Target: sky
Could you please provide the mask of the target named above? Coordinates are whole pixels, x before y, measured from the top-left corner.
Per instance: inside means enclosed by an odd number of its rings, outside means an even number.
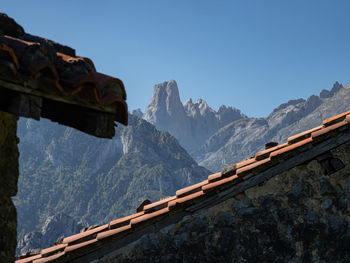
[[[234,106],[250,117],[265,117],[277,106],[292,99],[305,98],[313,94],[318,94],[323,89],[330,89],[336,80],[345,85],[350,81],[350,21],[349,17],[350,1],[344,0],[263,0],[98,0],[62,0],[58,1],[40,0],[29,1],[23,0],[2,0],[0,10],[16,20],[28,33],[44,37],[74,48],[77,54],[93,59],[97,71],[122,79],[126,88],[129,111],[139,108],[144,112],[152,96],[154,85],[173,79],[177,82],[182,102],[191,97],[194,101],[200,98],[205,100],[214,110],[221,105]]]

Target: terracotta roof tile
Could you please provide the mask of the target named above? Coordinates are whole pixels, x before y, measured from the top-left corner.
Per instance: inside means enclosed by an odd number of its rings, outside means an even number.
[[[348,112],[345,112],[330,118],[323,121],[322,124],[327,127],[343,120],[347,117],[345,116],[350,114],[350,111],[346,111]]]
[[[140,229],[145,226],[149,225],[175,214],[181,214],[181,211],[191,212],[193,207],[195,209],[208,198],[234,186],[238,186],[237,191],[245,191],[238,185],[252,176],[259,176],[260,173],[276,165],[283,163],[283,161],[293,157],[314,147],[321,142],[338,133],[347,133],[350,126],[350,114],[340,114],[337,118],[333,118],[323,126],[317,127],[290,137],[287,142],[259,152],[253,157],[238,163],[228,166],[232,168],[228,173],[230,176],[225,178],[221,172],[210,175],[207,180],[179,190],[176,192],[176,196],[171,196],[157,202],[142,206],[142,211],[110,222],[109,224],[69,237],[63,238],[63,244],[42,250],[41,254],[31,257],[25,261],[16,261],[20,263],[32,262],[32,259],[37,258],[48,262],[56,257],[60,257],[65,258],[67,253],[67,260],[62,262],[69,261],[71,253],[83,254],[96,249],[106,243],[128,235]],[[245,194],[239,194],[232,192],[235,198],[242,198]],[[49,253],[58,253],[52,255]]]
[[[69,237],[64,238],[62,242],[64,244],[73,244],[77,242],[78,241],[89,239],[92,239],[96,237],[97,233],[107,230],[109,228],[109,224],[105,224],[105,225],[100,226],[86,231]]]
[[[169,202],[168,205],[169,209],[174,209],[178,207],[183,206],[184,204],[193,202],[196,199],[205,195],[205,194],[202,190],[197,192],[196,192],[192,194],[179,198],[177,198]]]
[[[65,252],[62,252],[55,254],[48,257],[42,257],[31,262],[36,263],[43,263],[52,261],[56,259],[57,259],[65,254]]]
[[[97,240],[101,240],[109,237],[114,236],[124,231],[131,229],[131,225],[124,225],[126,226],[119,227],[115,229],[105,231],[97,234]]]
[[[221,172],[217,172],[219,173],[212,174],[208,176],[208,182],[211,183],[219,180],[222,179],[222,174]]]
[[[33,260],[41,258],[41,254],[37,254],[37,255],[26,257],[22,259],[17,260],[16,263],[28,263],[33,261]]]
[[[255,162],[256,162],[256,161],[255,157],[251,157],[251,158],[246,159],[237,163],[236,164],[236,169],[238,169],[242,167],[246,166]]]
[[[321,125],[316,127],[303,132],[297,134],[292,136],[287,139],[288,144],[292,144],[305,139],[311,137],[311,133],[319,130],[323,128],[323,126]]]
[[[131,219],[130,223],[131,225],[132,226],[148,220],[152,218],[154,218],[160,216],[169,212],[169,208],[167,207],[156,211],[152,213],[142,215],[142,216]]]
[[[269,157],[271,152],[272,152],[287,146],[288,144],[289,143],[284,143],[267,149],[259,152],[255,154],[255,160],[259,161],[265,159]]]
[[[311,146],[311,142],[314,140],[310,137],[290,145],[275,151],[270,154],[270,158],[283,157],[283,155],[285,155],[296,154],[292,152],[292,150],[299,149],[305,150],[305,149],[300,147],[304,146],[309,145]]]
[[[109,223],[109,229],[113,229],[127,225],[130,223],[130,220],[136,218],[145,214],[144,211],[142,211],[135,214],[130,215],[125,217],[114,220]]]
[[[143,210],[144,210],[145,213],[150,213],[164,208],[168,206],[168,202],[173,200],[177,197],[175,196],[171,196],[166,198],[165,198],[161,200],[150,204],[145,206]]]
[[[41,253],[42,256],[45,257],[49,256],[58,252],[60,252],[64,251],[64,248],[69,244],[60,244],[56,245],[52,247],[47,248],[42,250]]]
[[[317,138],[323,135],[327,135],[330,132],[337,129],[342,127],[348,124],[348,122],[345,118],[345,116],[344,115],[344,120],[341,121],[328,126],[320,130],[313,132],[311,135],[312,139]]]
[[[230,185],[238,183],[242,181],[241,178],[236,175],[233,175],[233,176],[225,178],[221,180],[210,183],[202,187],[202,191],[205,193],[216,190],[220,187],[224,185],[228,185],[229,182],[230,184]]]
[[[70,246],[65,247],[64,251],[65,253],[69,253],[70,252],[92,244],[97,242],[97,239],[96,238],[86,241],[78,243],[73,245],[68,245]]]
[[[144,210],[144,206],[151,204],[151,201],[147,199],[145,200],[141,203],[141,204],[136,210],[136,212],[142,212]]]
[[[196,192],[200,191],[202,186],[208,184],[208,180],[205,180],[201,182],[190,186],[176,191],[176,197],[179,198],[192,194]]]
[[[23,31],[20,35],[7,30],[13,21],[7,20],[0,20],[0,31],[9,32],[13,35],[0,34],[0,77],[1,83],[0,96],[3,89],[11,90],[17,95],[20,91],[21,96],[35,96],[47,101],[70,105],[76,113],[76,121],[64,121],[56,116],[61,111],[52,112],[42,103],[40,112],[46,113],[39,115],[97,136],[111,138],[114,134],[114,120],[126,125],[128,120],[125,88],[123,82],[119,79],[97,72],[91,59],[75,55],[75,50],[49,40],[27,34]],[[87,128],[79,122],[84,117],[79,111],[89,112],[88,116],[95,115],[105,119],[106,124],[98,123],[102,127],[96,128],[91,124],[91,127]],[[4,107],[0,109],[21,116],[38,119],[38,116],[31,115],[30,111],[20,108]],[[17,107],[27,107],[25,104]],[[90,123],[96,121],[90,118]],[[3,92],[3,96],[9,96]],[[23,112],[28,112],[25,116]]]
[[[260,161],[255,161],[257,162],[252,163],[241,168],[237,169],[237,174],[239,177],[243,177],[249,174],[250,173],[252,173],[255,168],[261,168],[265,163],[265,165],[270,162],[271,159],[269,158],[267,158]]]

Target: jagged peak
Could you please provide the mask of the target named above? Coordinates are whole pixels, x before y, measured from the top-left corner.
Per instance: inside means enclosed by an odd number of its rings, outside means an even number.
[[[305,99],[300,98],[298,99],[290,100],[286,103],[284,103],[280,105],[276,108],[274,109],[272,113],[276,112],[288,107],[288,106],[300,104],[298,103],[304,103],[305,101]]]

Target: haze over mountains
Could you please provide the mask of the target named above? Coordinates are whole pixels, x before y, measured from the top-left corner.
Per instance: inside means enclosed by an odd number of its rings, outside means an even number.
[[[350,85],[344,87],[336,81],[330,91],[322,90],[319,96],[313,95],[306,99],[295,99],[281,105],[265,118],[249,118],[234,107],[221,106],[217,111],[210,108],[205,101],[201,99],[194,103],[190,99],[183,103],[180,102],[178,87],[174,80],[155,85],[152,99],[142,118],[154,124],[158,129],[170,132],[173,136],[177,138],[182,146],[189,151],[193,158],[201,165],[214,172],[219,171],[226,165],[246,158],[263,148],[265,143],[269,141],[282,142],[292,135],[304,130],[320,125],[322,120],[350,109],[348,102],[350,98]],[[137,115],[142,116],[139,110]]]
[[[226,165],[247,158],[263,148],[265,143],[269,141],[283,142],[290,136],[307,129],[320,125],[322,120],[350,109],[350,84],[344,87],[336,81],[330,91],[324,89],[319,96],[313,95],[306,99],[295,99],[281,105],[265,118],[249,118],[234,107],[222,106],[216,111],[210,108],[204,100],[181,102],[177,85],[174,80],[155,85],[152,99],[144,114],[139,110],[135,110],[129,117],[129,126],[116,128],[116,135],[112,140],[96,138],[43,119],[39,122],[33,120],[21,119],[18,128],[20,159],[19,193],[14,200],[18,213],[18,230],[21,248],[29,249],[36,245],[48,246],[41,227],[49,216],[54,216],[50,224],[51,228],[64,228],[64,222],[72,223],[60,214],[65,213],[77,222],[83,220],[90,224],[100,224],[134,212],[137,206],[145,199],[155,201],[170,195],[174,195],[176,190],[203,180],[212,172],[220,171]]]
[[[59,125],[44,119],[39,122],[31,119],[20,119],[18,129],[20,157],[19,161],[20,167],[19,190],[17,195],[14,199],[18,214],[18,232],[21,238],[23,234],[39,229],[48,217],[62,212],[72,217],[77,221],[84,220],[89,224],[101,224],[128,214],[134,213],[136,208],[146,199],[157,201],[166,196],[174,195],[176,190],[205,179],[210,173],[207,169],[200,167],[169,133],[159,131],[151,124],[130,114],[129,119],[129,125],[116,128],[116,136],[112,139],[102,139],[85,134],[74,129]]]

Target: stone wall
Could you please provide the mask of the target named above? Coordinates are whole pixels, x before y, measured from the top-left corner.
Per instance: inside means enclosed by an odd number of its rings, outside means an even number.
[[[323,156],[278,175],[267,181],[213,207],[202,210],[198,213],[185,217],[179,222],[163,229],[159,232],[148,234],[135,242],[101,258],[99,262],[253,262],[350,262],[350,142],[335,149]]]
[[[12,201],[11,197],[16,195],[17,191],[18,169],[18,159],[19,155],[17,145],[19,141],[16,135],[18,117],[0,111],[0,234],[0,262],[13,262],[15,258],[16,239],[17,231],[17,216],[16,209]]]

